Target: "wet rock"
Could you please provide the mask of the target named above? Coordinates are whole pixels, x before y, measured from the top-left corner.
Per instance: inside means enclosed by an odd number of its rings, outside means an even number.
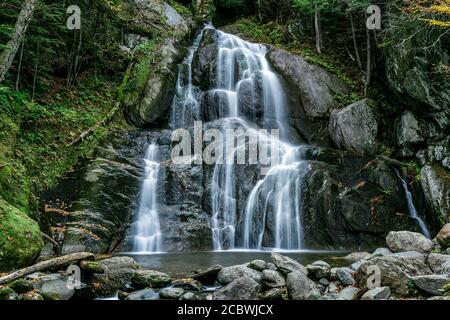
[[[339,148],[351,151],[358,153],[371,155],[376,151],[377,147],[376,141],[378,130],[378,125],[377,116],[373,101],[366,99],[348,106],[340,110],[334,110],[330,118],[329,130],[332,138],[336,146]]]
[[[19,300],[20,298],[18,294],[12,289],[8,287],[0,287],[0,300]]]
[[[336,276],[339,281],[344,285],[346,286],[350,286],[355,284],[355,281],[353,275],[354,271],[350,268],[344,267],[340,268],[337,268],[336,271]]]
[[[21,295],[21,299],[27,301],[39,301],[44,300],[44,299],[41,294],[40,294],[36,291],[29,291],[31,292],[27,292]]]
[[[283,295],[284,289],[282,288],[274,288],[269,290],[261,292],[258,294],[258,298],[261,300],[270,301],[278,300],[282,300],[283,299]]]
[[[267,263],[266,264],[266,269],[275,271],[278,270],[276,265],[270,262],[269,262]]]
[[[133,285],[137,288],[149,288],[147,287],[156,288],[160,288],[165,286],[171,282],[171,277],[164,273],[152,270],[139,270],[133,274],[131,281]]]
[[[258,271],[262,271],[266,269],[266,262],[262,260],[254,260],[250,262],[248,266],[253,269]]]
[[[316,279],[324,278],[328,278],[330,275],[331,268],[329,264],[323,261],[315,261],[315,262],[311,264],[306,267],[309,273],[313,275]]]
[[[100,261],[100,265],[104,268],[105,272],[102,274],[93,274],[90,284],[90,289],[94,295],[102,297],[111,296],[115,294],[119,289],[126,288],[127,285],[131,284],[131,280],[134,274],[137,272],[138,266],[134,259],[127,257],[114,257]]]
[[[270,288],[275,288],[284,287],[286,284],[284,276],[279,272],[277,271],[267,270],[262,271],[262,275],[261,279],[263,287]]]
[[[187,292],[183,294],[180,298],[180,300],[190,301],[201,300],[197,295],[191,292]]]
[[[214,293],[212,299],[215,300],[257,300],[260,287],[259,283],[252,278],[246,275],[241,276],[228,284],[223,288],[219,290]]]
[[[428,257],[428,264],[435,274],[442,275],[450,274],[450,255],[439,254],[435,253],[431,253]]]
[[[412,280],[416,286],[429,295],[433,295],[437,296],[442,295],[444,286],[450,284],[450,279],[449,275],[427,275],[425,276],[420,276],[412,277]]]
[[[221,270],[218,275],[218,282],[223,285],[227,285],[237,279],[245,276],[251,278],[255,281],[259,283],[261,280],[261,273],[244,265],[238,265],[236,266],[226,267]]]
[[[375,288],[368,291],[361,297],[361,300],[384,300],[388,299],[391,295],[391,291],[389,287],[381,287],[379,288]]]
[[[414,251],[424,253],[429,253],[432,249],[433,245],[432,241],[428,239],[420,233],[411,232],[407,231],[400,231],[398,232],[390,232],[386,238],[386,242],[388,246],[393,252],[397,252]]]
[[[286,256],[283,256],[277,253],[272,253],[271,256],[273,263],[282,273],[287,274],[293,272],[301,272],[305,274],[307,276],[308,272],[307,268],[302,265],[298,262],[293,259]]]
[[[436,237],[436,238],[440,245],[443,249],[446,249],[450,247],[450,223],[449,223],[445,225],[444,226],[440,231]]]
[[[331,294],[339,292],[338,291],[338,286],[335,284],[337,283],[331,282],[328,287],[328,288],[327,292]]]
[[[206,270],[194,275],[193,278],[194,279],[201,282],[202,284],[206,285],[210,285],[214,284],[220,271],[224,268],[223,267],[219,265],[210,268]]]
[[[92,273],[104,273],[105,270],[104,269],[98,261],[81,261],[80,264],[80,266],[84,271]]]
[[[307,277],[305,273],[298,271],[293,271],[288,274],[286,281],[287,286],[289,295],[293,300],[314,300],[320,298],[320,292],[316,284],[311,280]]]
[[[159,294],[152,289],[145,289],[141,290],[128,294],[124,300],[158,300],[159,298]]]
[[[172,282],[172,286],[176,288],[181,288],[185,290],[186,291],[190,291],[199,292],[201,291],[203,287],[201,283],[199,281],[191,279],[179,279]]]
[[[363,259],[366,259],[370,257],[370,253],[366,252],[353,252],[344,257],[343,256],[343,260],[353,263]]]
[[[30,291],[34,288],[33,284],[30,280],[24,279],[19,279],[7,284],[8,288],[9,287],[19,294],[25,293]]]
[[[392,254],[392,251],[387,248],[378,248],[372,253],[371,257],[382,256],[383,256],[387,255]]]
[[[415,154],[414,150],[414,146],[418,143],[423,142],[425,139],[424,135],[420,128],[419,123],[413,114],[409,111],[405,111],[400,118],[397,124],[397,141],[398,153],[403,157],[409,157]]]
[[[421,183],[425,196],[426,201],[430,211],[435,213],[436,217],[441,220],[448,221],[448,215],[450,211],[450,183],[448,178],[449,174],[445,169],[439,166],[434,166],[426,165],[422,168],[421,175]]]
[[[175,300],[179,298],[184,292],[185,291],[181,288],[164,288],[159,291],[159,295],[162,299],[166,299]]]
[[[212,29],[205,29],[198,49],[194,55],[192,65],[193,79],[193,83],[198,86],[203,90],[207,90],[210,89],[213,83],[215,68],[214,64],[217,58],[218,50],[218,46],[217,42],[219,38],[219,34],[216,30]]]
[[[409,281],[412,276],[425,275],[431,274],[432,272],[425,262],[425,256],[417,252],[410,251],[410,252],[395,253],[387,256],[376,257],[362,263],[355,274],[355,279],[360,287],[363,288],[366,286],[368,277],[373,274],[373,266],[378,267],[380,271],[381,283],[382,286],[389,286],[392,290],[394,292],[402,296],[407,296],[409,293]]]
[[[337,300],[355,300],[357,297],[360,290],[358,288],[352,287],[346,287],[348,288],[344,288],[338,295]]]
[[[318,282],[320,284],[326,287],[327,286],[329,286],[330,282],[329,280],[325,278],[321,278]]]
[[[42,296],[47,300],[70,300],[74,296],[75,290],[69,287],[67,281],[61,280],[51,280],[43,283],[39,291]]]

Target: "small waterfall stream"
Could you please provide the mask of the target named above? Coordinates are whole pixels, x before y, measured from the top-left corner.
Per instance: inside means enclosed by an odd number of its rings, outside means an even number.
[[[422,234],[428,238],[429,239],[431,239],[431,233],[423,219],[420,216],[417,211],[413,201],[413,197],[411,192],[408,187],[408,185],[404,178],[401,175],[397,169],[396,170],[397,176],[398,176],[401,182],[404,189],[408,207],[409,214],[412,218],[416,220],[421,230]]]
[[[158,148],[155,144],[151,144],[147,149],[144,160],[145,164],[145,178],[143,183],[137,219],[134,225],[135,234],[134,237],[133,251],[138,253],[153,252],[160,252],[162,247],[162,236],[158,212],[158,178],[160,169],[160,165],[158,161]]]

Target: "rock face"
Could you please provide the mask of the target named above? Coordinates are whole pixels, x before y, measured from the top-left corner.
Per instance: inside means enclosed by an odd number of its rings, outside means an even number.
[[[259,283],[252,278],[248,276],[243,276],[234,280],[223,288],[217,291],[213,295],[213,300],[257,300],[260,287]]]
[[[310,142],[322,140],[316,133],[326,126],[327,115],[333,106],[333,96],[346,93],[348,89],[344,83],[336,76],[331,74],[319,67],[308,63],[301,57],[273,47],[266,56],[277,73],[281,75],[285,82],[288,90],[287,95],[289,107],[289,119],[293,126]]]
[[[432,250],[433,246],[432,241],[428,239],[421,234],[412,232],[404,231],[400,231],[398,232],[390,232],[386,238],[386,242],[389,248],[394,252],[411,251],[415,251],[423,253],[428,253]]]
[[[4,272],[9,271],[15,268],[19,268],[27,266],[33,263],[38,257],[43,246],[43,242],[40,235],[39,227],[35,221],[19,210],[9,204],[0,197],[0,220],[1,224],[0,233],[0,272]]]
[[[64,182],[71,183],[71,179],[64,180],[58,188],[63,190],[68,187],[79,192],[72,192],[74,199],[69,210],[70,214],[64,222],[66,231],[64,235],[62,249],[63,254],[86,251],[97,253],[104,253],[111,252],[119,246],[124,238],[126,230],[137,207],[143,167],[142,158],[146,139],[143,135],[118,131],[112,133],[96,151],[93,159],[84,167],[79,169],[77,173],[81,178],[75,181],[76,186],[70,185],[65,187]]]
[[[448,223],[442,228],[436,237],[437,240],[440,245],[443,249],[446,249],[450,247],[450,223]]]
[[[417,252],[410,251],[408,252],[397,253],[385,256],[376,257],[362,263],[355,275],[356,280],[360,287],[364,287],[366,285],[368,277],[373,274],[373,270],[369,267],[373,266],[378,267],[380,271],[381,281],[381,285],[390,287],[396,293],[401,296],[405,296],[408,295],[409,289],[408,285],[410,278],[414,276],[427,275],[431,274],[432,272],[425,261],[425,256]]]
[[[377,145],[376,141],[378,130],[378,117],[375,108],[374,102],[368,99],[366,99],[348,106],[340,110],[334,110],[330,118],[329,128],[330,134],[336,146],[339,148],[351,151],[358,153],[371,155],[376,151]]]
[[[421,183],[427,204],[432,212],[434,212],[438,219],[445,221],[449,221],[450,205],[450,180],[448,171],[442,167],[426,165],[422,168],[421,175]]]

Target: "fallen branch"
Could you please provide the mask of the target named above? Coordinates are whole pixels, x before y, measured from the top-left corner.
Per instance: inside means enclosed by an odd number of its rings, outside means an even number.
[[[122,103],[118,102],[116,104],[110,111],[103,120],[100,121],[90,128],[81,133],[77,138],[67,145],[69,147],[74,145],[82,141],[88,136],[94,132],[100,127],[106,124],[111,121],[117,112],[120,108],[121,104]]]
[[[54,244],[58,246],[59,245],[53,238],[46,234],[42,232],[41,231],[41,236],[48,240]]]
[[[16,271],[0,278],[0,286],[26,276],[33,273],[63,266],[69,264],[69,263],[86,259],[94,259],[94,254],[86,252],[79,253],[75,253],[41,262],[29,267],[22,269]]]

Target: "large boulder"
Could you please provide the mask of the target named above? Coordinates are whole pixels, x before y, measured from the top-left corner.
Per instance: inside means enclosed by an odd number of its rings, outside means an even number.
[[[11,205],[1,198],[0,199],[0,272],[5,272],[13,269],[27,266],[33,263],[39,257],[43,244],[38,224],[21,211]]]
[[[433,242],[422,235],[423,234],[412,232],[406,231],[402,231],[394,232],[394,231],[389,233],[386,239],[386,242],[391,251],[396,252],[411,251],[415,251],[423,253],[428,253],[432,250],[433,246]]]
[[[165,286],[171,282],[171,277],[164,273],[153,270],[140,270],[133,274],[131,281],[133,285],[138,288],[160,288]]]
[[[388,299],[391,295],[391,291],[389,287],[378,287],[380,288],[376,288],[369,290],[365,293],[363,295],[361,298],[361,300],[384,300]]]
[[[390,287],[392,291],[401,296],[407,296],[409,293],[409,284],[410,278],[414,276],[427,275],[431,274],[432,272],[425,261],[425,256],[417,252],[412,251],[408,252],[396,253],[387,256],[375,257],[367,261],[363,262],[355,274],[355,278],[360,288],[366,287],[368,278],[373,274],[373,267],[379,267],[381,279],[381,285]]]
[[[240,300],[238,301],[247,300],[258,300],[258,293],[260,289],[260,284],[248,276],[245,275],[234,280],[226,286],[224,288],[220,289],[213,294],[213,300]]]
[[[293,300],[314,300],[320,298],[320,292],[317,286],[314,281],[310,280],[305,273],[297,271],[293,271],[295,272],[290,272],[287,276],[286,282],[289,295]]]
[[[375,104],[372,100],[366,99],[352,104],[342,109],[333,111],[330,118],[329,129],[332,139],[337,147],[358,153],[371,155],[375,153],[377,149],[377,145],[376,140],[378,132],[378,116],[375,108]]]
[[[251,278],[255,281],[259,283],[261,280],[261,273],[244,265],[237,265],[223,268],[219,273],[217,278],[219,283],[223,285],[226,285],[239,278],[247,276]]]
[[[444,168],[437,165],[433,166],[429,165],[425,165],[422,169],[421,174],[421,183],[425,196],[426,201],[429,208],[435,215],[439,221],[449,221],[450,217],[450,174],[447,169]]]
[[[428,256],[428,264],[435,274],[443,275],[448,274],[450,274],[450,255],[446,254],[442,254],[432,253]]]
[[[272,261],[278,269],[279,270],[285,274],[287,274],[293,272],[301,272],[305,274],[307,276],[308,272],[307,268],[295,260],[289,257],[278,254],[280,253],[273,253],[271,255]]]
[[[72,298],[75,292],[74,288],[69,287],[67,281],[61,279],[59,280],[52,280],[44,282],[41,287],[39,291],[42,296],[47,300],[68,300]]]
[[[90,289],[93,294],[98,297],[106,297],[114,295],[119,290],[126,289],[127,286],[131,285],[133,276],[138,271],[138,266],[135,260],[129,257],[115,257],[103,260],[99,262],[105,270],[103,274],[94,274],[91,279],[90,284]]]
[[[427,275],[425,276],[417,276],[412,278],[414,284],[428,295],[439,296],[443,294],[443,289],[446,285],[450,284],[450,275]]]
[[[440,245],[443,249],[446,249],[450,247],[450,223],[447,223],[440,231],[436,237],[437,240]]]

